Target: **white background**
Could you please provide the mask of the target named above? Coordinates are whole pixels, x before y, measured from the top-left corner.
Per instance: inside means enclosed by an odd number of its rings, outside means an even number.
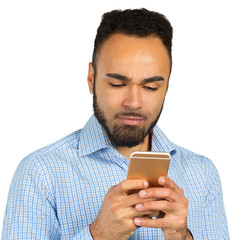
[[[0,122],[0,232],[1,232],[7,196],[12,176],[19,162],[28,154],[82,127],[92,113],[92,97],[89,93],[86,81],[88,63],[91,59],[94,37],[102,15],[106,11],[118,8],[136,8],[143,7],[160,12],[166,15],[174,27],[173,56],[174,65],[171,77],[169,90],[163,113],[159,122],[161,128],[171,140],[191,150],[207,156],[212,159],[219,171],[223,186],[224,199],[229,226],[230,234],[234,238],[234,231],[231,227],[234,223],[234,208],[232,203],[233,179],[233,149],[234,123],[233,105],[234,101],[233,90],[234,46],[233,25],[234,21],[233,6],[231,1],[219,1],[199,0],[195,1],[181,0],[142,1],[137,0],[131,1],[122,0],[116,1],[65,1],[45,0],[35,1],[31,0],[13,1],[0,0],[0,9]]]

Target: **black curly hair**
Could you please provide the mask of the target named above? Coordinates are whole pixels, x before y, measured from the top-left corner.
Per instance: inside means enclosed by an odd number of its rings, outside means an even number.
[[[139,9],[114,10],[103,14],[101,22],[98,28],[94,44],[94,48],[93,52],[92,61],[93,66],[95,75],[96,75],[96,68],[97,56],[100,49],[104,41],[108,39],[113,33],[122,33],[128,35],[134,35],[138,37],[146,37],[151,35],[156,36],[160,38],[167,49],[172,65],[172,58],[171,53],[172,43],[173,29],[170,23],[165,16],[157,12],[151,11],[144,8]]]

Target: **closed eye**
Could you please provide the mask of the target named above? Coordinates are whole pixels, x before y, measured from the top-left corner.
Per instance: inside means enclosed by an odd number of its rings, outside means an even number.
[[[150,91],[155,91],[159,89],[157,88],[150,87],[148,86],[144,86],[144,88]]]
[[[118,88],[118,87],[122,87],[126,85],[124,84],[117,84],[109,83],[110,86]]]

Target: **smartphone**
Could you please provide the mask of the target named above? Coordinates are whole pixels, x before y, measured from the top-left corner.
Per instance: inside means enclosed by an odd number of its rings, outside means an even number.
[[[127,179],[141,179],[146,180],[149,184],[149,188],[154,187],[162,187],[158,182],[158,178],[161,176],[167,176],[170,160],[171,157],[169,153],[165,152],[155,152],[147,151],[149,152],[138,151],[134,151],[136,152],[132,152],[130,156],[130,160],[128,168]]]

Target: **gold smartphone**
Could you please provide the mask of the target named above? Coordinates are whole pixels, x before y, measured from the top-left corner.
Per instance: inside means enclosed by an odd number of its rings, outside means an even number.
[[[158,178],[162,176],[167,176],[169,166],[170,162],[170,154],[165,152],[150,152],[136,151],[130,154],[130,162],[128,168],[127,178],[128,180],[133,179],[141,179],[146,180],[149,184],[149,188],[156,187],[162,187],[158,182]],[[151,217],[156,217],[163,216],[164,213],[158,211],[154,211],[148,216]],[[130,191],[129,190],[128,194],[133,194],[139,192],[139,190],[134,190],[134,189]]]
[[[170,154],[165,152],[150,152],[136,151],[131,153],[130,158],[130,162],[128,168],[127,179],[141,179],[146,180],[149,184],[149,188],[152,187],[161,187],[158,182],[158,178],[161,176],[167,176],[170,160]]]

